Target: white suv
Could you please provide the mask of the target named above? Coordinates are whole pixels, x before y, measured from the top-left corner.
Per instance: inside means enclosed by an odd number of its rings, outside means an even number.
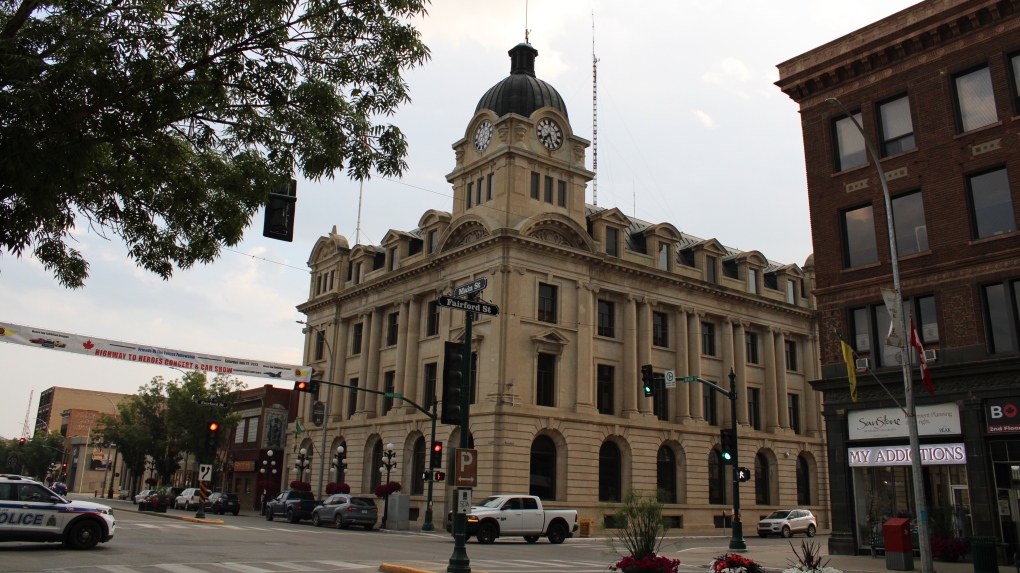
[[[774,511],[757,523],[757,534],[763,538],[771,534],[777,534],[788,539],[793,533],[804,533],[809,537],[813,537],[817,529],[816,517],[808,510],[802,509],[795,509],[791,510],[782,510]]]
[[[18,475],[0,474],[0,541],[22,541],[61,542],[73,549],[91,549],[101,542],[106,542],[114,538],[115,522],[112,509],[108,506],[85,501],[73,501],[65,499],[36,481]]]
[[[182,493],[175,498],[174,508],[189,511],[194,508],[197,509],[200,504],[200,490],[197,488],[188,488],[180,492]]]

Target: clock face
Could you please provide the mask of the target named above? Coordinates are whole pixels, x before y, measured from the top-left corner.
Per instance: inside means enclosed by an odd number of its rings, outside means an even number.
[[[558,148],[562,145],[563,137],[562,132],[559,126],[551,119],[545,118],[539,122],[536,129],[539,141],[548,149],[553,150]]]
[[[480,152],[484,151],[490,142],[492,133],[492,123],[486,119],[479,126],[476,132],[474,141],[476,149]]]

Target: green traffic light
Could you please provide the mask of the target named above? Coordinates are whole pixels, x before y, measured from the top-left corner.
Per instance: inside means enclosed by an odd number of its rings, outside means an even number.
[[[732,455],[728,452],[724,452],[722,455],[723,458],[728,461],[732,459]]]

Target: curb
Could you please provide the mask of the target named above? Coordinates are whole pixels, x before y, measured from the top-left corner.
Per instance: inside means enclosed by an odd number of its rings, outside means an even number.
[[[180,520],[198,523],[221,525],[225,523],[223,520],[215,519],[202,519],[194,517],[171,515],[164,513],[158,513],[146,511],[142,512],[136,509],[131,509],[118,507],[114,510],[120,512],[129,512],[139,514],[151,515],[163,518]]]
[[[379,567],[379,571],[386,573],[441,573],[446,571],[447,565],[443,564],[419,562],[409,562],[405,563],[382,563]],[[477,570],[472,568],[472,573],[485,573],[485,572]]]

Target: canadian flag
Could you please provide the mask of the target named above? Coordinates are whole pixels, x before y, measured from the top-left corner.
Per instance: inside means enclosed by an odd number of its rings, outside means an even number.
[[[924,353],[924,349],[919,336],[915,325],[912,318],[911,321],[910,343],[917,350],[919,362],[923,382],[930,395],[934,395],[934,388]]]

